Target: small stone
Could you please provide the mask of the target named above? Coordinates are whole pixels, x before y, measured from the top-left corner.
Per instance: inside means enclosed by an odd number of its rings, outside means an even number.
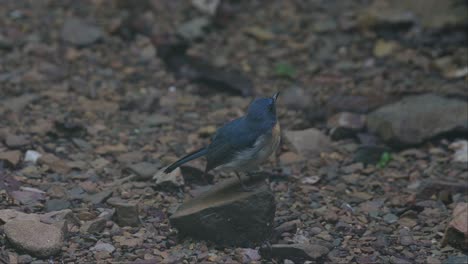
[[[114,252],[115,251],[115,247],[111,244],[107,243],[105,243],[98,241],[95,246],[91,247],[90,250],[93,251],[104,251],[110,253]]]
[[[169,173],[165,173],[164,170],[159,170],[153,177],[154,180],[156,180],[156,185],[160,186],[171,187],[179,187],[184,185],[184,181],[180,168],[176,168],[175,170]]]
[[[30,220],[16,220],[7,222],[4,226],[4,233],[13,246],[19,250],[27,252],[29,254],[39,257],[46,258],[59,253],[64,242],[64,235],[61,229],[53,225],[45,224],[38,221]]]
[[[360,131],[365,127],[366,123],[366,118],[364,115],[347,112],[340,112],[330,117],[327,121],[327,126],[331,131],[330,133],[333,140],[338,140],[351,137],[354,137],[356,133]]]
[[[26,136],[22,135],[10,134],[8,134],[5,139],[5,144],[10,148],[19,148],[25,146],[29,144],[29,141]]]
[[[398,220],[399,219],[398,216],[395,215],[390,213],[391,214],[388,214],[384,215],[383,219],[386,223],[391,224],[396,223]]]
[[[45,193],[38,192],[26,190],[20,190],[16,191],[12,191],[10,194],[13,199],[19,202],[24,205],[33,205],[41,201],[45,200]]]
[[[33,150],[27,150],[25,156],[24,161],[27,162],[31,162],[32,164],[36,164],[38,160],[42,155],[38,152]]]
[[[453,159],[454,162],[458,162],[464,164],[468,164],[468,141],[464,140],[459,140],[449,145],[450,149],[455,150],[455,152],[452,159]]]
[[[45,210],[48,212],[57,211],[69,208],[71,207],[71,203],[67,200],[63,199],[52,199],[45,202]]]
[[[91,195],[84,195],[83,197],[83,201],[88,202],[95,205],[104,203],[113,193],[113,191],[111,190],[104,190],[106,191],[101,191]]]
[[[49,153],[42,155],[38,160],[39,164],[47,165],[49,168],[55,172],[59,173],[66,174],[71,170],[71,167],[63,160],[50,153]]]
[[[115,208],[115,212],[114,217],[117,224],[121,226],[138,226],[140,225],[140,221],[138,211],[138,207],[136,203],[130,203],[118,198],[112,198],[106,201],[110,205]]]
[[[376,43],[373,50],[374,56],[378,57],[379,58],[385,57],[391,55],[399,46],[397,42],[392,41],[388,41],[381,39],[379,39]]]
[[[274,39],[275,37],[273,33],[265,29],[261,28],[257,26],[251,26],[253,27],[248,27],[245,31],[246,34],[255,38],[258,40],[263,41],[268,41]]]
[[[220,0],[192,0],[192,5],[201,11],[207,14],[212,16],[216,14],[216,11],[220,3]]]
[[[328,248],[321,245],[315,244],[276,244],[272,245],[270,249],[266,248],[266,249],[262,248],[261,253],[263,257],[268,258],[268,257],[282,259],[288,259],[298,263],[302,263],[307,260],[319,260],[323,258],[328,254],[329,250]]]
[[[412,235],[410,231],[408,229],[404,228],[402,230],[401,228],[399,232],[400,244],[404,246],[408,246],[414,244],[414,240]]]
[[[188,21],[182,24],[177,30],[179,35],[188,40],[195,40],[201,38],[205,33],[205,29],[210,25],[210,21],[205,17],[199,17]]]
[[[286,140],[292,145],[299,154],[305,157],[316,157],[322,152],[329,151],[331,148],[331,143],[328,137],[318,130],[313,128],[299,131],[286,131],[285,136]]]
[[[19,255],[18,258],[18,264],[28,264],[32,262],[33,260],[33,258],[29,255]]]
[[[8,162],[8,165],[13,167],[17,166],[21,158],[21,152],[16,150],[12,151],[0,152],[0,161],[4,161]]]
[[[139,162],[144,158],[144,154],[142,152],[138,151],[134,151],[132,152],[124,153],[117,156],[117,160],[121,163],[126,164],[130,164],[134,163]]]
[[[105,229],[107,220],[104,218],[99,218],[89,221],[86,222],[81,226],[80,231],[83,234],[91,234],[100,233]]]
[[[99,28],[89,24],[78,18],[70,17],[65,20],[61,33],[61,36],[63,40],[72,44],[79,46],[85,46],[94,43],[102,37],[102,32]]]
[[[303,178],[301,181],[303,184],[311,184],[311,185],[315,184],[320,181],[321,178],[320,177],[315,175],[316,176],[311,176]]]
[[[151,179],[159,169],[161,164],[157,163],[141,162],[139,163],[133,164],[128,166],[127,169],[132,172],[136,174],[136,178],[137,180],[141,180],[143,181]]]
[[[242,263],[249,263],[259,261],[261,258],[260,254],[259,254],[258,250],[250,248],[242,248],[241,251]]]

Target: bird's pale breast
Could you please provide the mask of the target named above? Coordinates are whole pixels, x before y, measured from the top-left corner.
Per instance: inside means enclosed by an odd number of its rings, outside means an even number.
[[[279,145],[281,136],[280,126],[278,122],[276,122],[275,126],[272,128],[271,133],[268,133],[259,137],[252,148],[239,152],[231,162],[222,166],[223,168],[232,169],[240,171],[248,171],[253,169],[259,165],[267,160],[275,151]]]

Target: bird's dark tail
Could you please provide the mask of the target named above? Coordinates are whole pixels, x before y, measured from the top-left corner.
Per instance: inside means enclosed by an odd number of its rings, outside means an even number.
[[[203,156],[206,155],[207,151],[207,148],[202,148],[200,149],[188,154],[182,158],[172,164],[164,170],[165,173],[169,173],[171,172],[180,166],[190,161]]]

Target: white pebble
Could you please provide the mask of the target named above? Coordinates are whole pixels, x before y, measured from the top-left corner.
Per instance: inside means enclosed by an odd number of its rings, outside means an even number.
[[[37,160],[42,156],[39,152],[32,150],[27,150],[25,156],[24,161],[26,162],[30,162],[34,164],[36,164]]]

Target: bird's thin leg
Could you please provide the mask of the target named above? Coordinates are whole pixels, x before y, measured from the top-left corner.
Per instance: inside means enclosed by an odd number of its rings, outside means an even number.
[[[251,191],[254,189],[252,188],[248,188],[244,183],[241,178],[240,174],[236,171],[235,173],[240,183],[243,190],[244,191]]]

